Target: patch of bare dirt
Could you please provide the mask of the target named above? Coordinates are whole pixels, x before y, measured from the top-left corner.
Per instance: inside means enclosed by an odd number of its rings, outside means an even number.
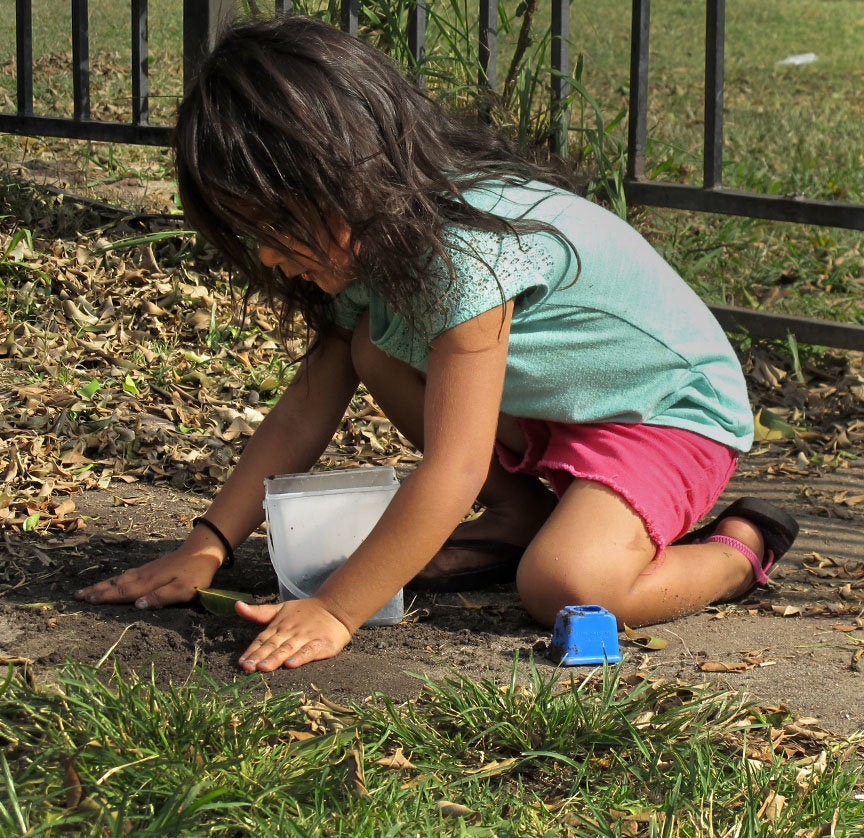
[[[6,539],[5,589],[0,597],[0,655],[34,660],[37,673],[70,658],[92,664],[118,662],[126,671],[145,672],[153,665],[160,682],[183,682],[198,664],[218,681],[254,677],[273,690],[319,688],[332,697],[364,697],[379,690],[398,700],[416,694],[421,684],[411,673],[436,677],[455,670],[477,677],[508,678],[517,652],[523,673],[532,658],[541,669],[552,671],[544,652],[550,634],[526,616],[511,586],[465,595],[419,596],[406,602],[408,614],[402,625],[362,630],[338,658],[264,676],[241,674],[235,660],[259,629],[238,619],[212,615],[196,604],[145,613],[128,606],[95,607],[71,599],[75,588],[154,557],[183,539],[192,517],[206,507],[206,498],[154,485],[90,490],[75,497],[86,525],[75,542],[55,545],[40,539]],[[799,516],[803,531],[795,548],[774,573],[772,588],[734,606],[725,606],[644,631],[668,643],[662,650],[648,651],[621,635],[626,668],[659,677],[694,682],[710,680],[751,692],[761,703],[783,707],[841,736],[864,729],[862,655],[864,644],[864,564],[861,560],[862,514],[856,510],[847,518],[826,515],[805,498],[861,490],[861,464],[855,463],[840,472],[776,478],[744,469],[722,501],[747,492],[784,504]],[[277,587],[263,537],[255,536],[238,551],[238,564],[217,579],[218,586],[252,593],[262,601],[276,599]],[[588,670],[578,666],[574,671],[579,678]]]

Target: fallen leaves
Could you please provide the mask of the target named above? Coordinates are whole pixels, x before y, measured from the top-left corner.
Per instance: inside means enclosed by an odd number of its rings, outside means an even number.
[[[802,612],[800,608],[796,606],[779,604],[777,605],[772,605],[771,609],[773,613],[781,617],[787,617],[800,616]]]
[[[0,394],[5,407],[0,426],[0,525],[15,535],[71,533],[86,526],[70,499],[79,491],[141,481],[170,481],[174,487],[214,487],[222,482],[295,369],[280,346],[271,309],[252,300],[244,317],[229,290],[226,274],[208,252],[180,254],[195,240],[169,219],[155,220],[150,231],[132,230],[115,220],[113,233],[138,235],[113,243],[105,237],[42,241],[18,236],[14,244],[16,259],[37,262],[42,273],[23,282],[8,281],[0,317]],[[359,393],[324,459],[389,465],[419,458],[367,395]],[[0,218],[0,246],[10,222]],[[303,350],[299,340],[289,335],[294,350]]]
[[[776,440],[790,440],[795,438],[796,430],[778,415],[764,408],[760,408],[756,412],[754,419],[754,436],[756,441],[762,442]]]
[[[720,660],[706,660],[699,664],[700,671],[711,673],[743,672],[755,668],[775,666],[778,661],[764,657],[768,649],[747,650],[740,653],[741,657],[738,661]]]
[[[649,650],[661,650],[667,646],[667,642],[665,639],[640,632],[625,625],[624,631],[629,640],[636,645]]]
[[[787,801],[787,797],[770,789],[757,813],[757,819],[774,823],[779,820]]]
[[[72,533],[86,528],[86,521],[75,513],[75,502],[68,497],[54,498],[42,496],[16,499],[4,492],[0,497],[0,522],[5,527],[22,532],[45,531],[50,530],[62,533]]]
[[[448,800],[438,800],[435,805],[439,813],[442,817],[455,818],[471,818],[478,814],[476,811],[462,804]]]
[[[382,757],[376,760],[376,764],[380,765],[387,768],[392,768],[400,770],[404,770],[415,769],[416,767],[409,759],[405,757],[401,746],[393,754]]]
[[[864,560],[839,559],[814,552],[804,556],[802,563],[803,568],[808,574],[821,578],[833,579],[840,578],[847,578],[854,581],[864,578]]]

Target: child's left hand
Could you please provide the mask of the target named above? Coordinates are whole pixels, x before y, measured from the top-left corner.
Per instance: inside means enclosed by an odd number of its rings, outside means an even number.
[[[284,665],[289,668],[296,668],[311,661],[333,657],[345,647],[351,638],[351,634],[344,624],[323,607],[314,597],[304,599],[287,601],[274,605],[263,605],[255,606],[238,602],[236,608],[238,614],[248,620],[268,624],[248,648],[239,661],[241,667],[247,671],[273,671]]]

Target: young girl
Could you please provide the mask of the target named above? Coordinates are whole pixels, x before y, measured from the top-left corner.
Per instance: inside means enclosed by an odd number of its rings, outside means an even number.
[[[492,130],[454,120],[400,75],[384,56],[355,38],[309,18],[289,17],[235,25],[207,58],[180,108],[174,144],[179,185],[186,217],[257,290],[269,295],[286,325],[301,311],[314,337],[297,375],[247,445],[239,464],[181,548],[76,593],[90,603],[130,602],[147,609],[190,600],[262,521],[263,479],[270,474],[302,472],[313,466],[332,437],[360,380],[423,456],[365,542],[312,598],[273,605],[237,605],[238,614],[266,626],[239,660],[246,671],[294,667],[339,653],[360,625],[405,585],[456,591],[514,578],[525,609],[547,626],[565,604],[602,604],[629,626],[664,621],[749,592],[798,534],[792,517],[752,498],[739,500],[702,529],[687,533],[714,505],[752,439],[752,420],[743,375],[730,344],[704,304],[639,235],[616,216],[558,186],[557,178],[520,158]],[[478,497],[486,512],[460,525]]]

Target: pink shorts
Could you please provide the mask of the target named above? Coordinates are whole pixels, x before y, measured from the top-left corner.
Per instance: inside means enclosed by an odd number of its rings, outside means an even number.
[[[660,557],[668,545],[687,532],[711,510],[733,474],[737,464],[737,454],[733,449],[689,431],[668,427],[626,423],[571,424],[523,418],[520,423],[527,442],[526,454],[521,458],[502,446],[497,447],[498,457],[505,469],[514,473],[527,473],[546,479],[557,496],[561,496],[575,478],[600,482],[619,494],[641,517]]]

